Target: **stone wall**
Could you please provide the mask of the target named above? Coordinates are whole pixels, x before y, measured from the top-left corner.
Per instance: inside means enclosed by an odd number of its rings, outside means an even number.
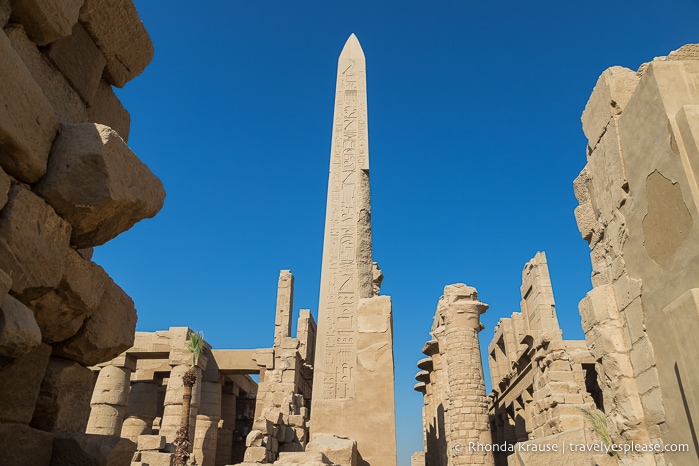
[[[590,411],[597,408],[595,401],[601,406],[594,362],[583,341],[564,340],[559,326],[546,255],[539,251],[524,267],[522,277],[520,312],[515,312],[508,318],[500,319],[488,348],[490,369],[493,391],[490,396],[489,410],[493,442],[498,445],[526,442],[530,444],[593,443],[600,441],[587,427],[582,409]],[[518,447],[511,451],[496,451],[495,462],[497,466],[551,464],[552,452],[523,452]],[[559,459],[566,464],[588,466],[594,455],[578,455],[570,453]]]
[[[0,197],[0,444],[5,462],[20,465],[76,464],[82,461],[96,461],[106,450],[115,461],[128,454],[131,443],[114,438],[112,446],[104,450],[91,446],[95,437],[80,434],[86,427],[94,378],[88,366],[112,359],[133,344],[136,316],[133,302],[100,266],[91,261],[92,248],[107,242],[141,220],[155,215],[162,207],[165,195],[162,184],[126,145],[129,132],[129,115],[113,92],[113,86],[122,87],[146,68],[153,54],[153,46],[131,0],[0,0]]]
[[[697,180],[699,162],[699,45],[690,45],[644,65],[637,72],[621,67],[612,67],[602,73],[582,115],[583,129],[588,140],[587,164],[573,184],[579,204],[575,212],[579,228],[591,251],[593,288],[579,304],[588,347],[595,359],[607,415],[614,440],[619,442],[688,444],[690,453],[641,454],[622,456],[622,464],[695,464],[699,459],[695,422],[699,417],[699,377],[695,370],[699,362],[699,299],[699,190]]]

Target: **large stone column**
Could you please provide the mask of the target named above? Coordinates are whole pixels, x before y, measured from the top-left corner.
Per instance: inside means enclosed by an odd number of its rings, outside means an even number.
[[[476,289],[462,284],[447,285],[439,304],[440,312],[444,319],[444,334],[440,344],[440,351],[448,368],[449,376],[446,382],[446,394],[450,404],[446,412],[447,428],[447,447],[452,457],[452,465],[494,465],[492,452],[481,450],[471,451],[468,447],[468,442],[476,442],[486,446],[492,443],[488,417],[487,404],[478,333],[483,328],[480,322],[480,314],[484,313],[489,306],[479,301]]]
[[[90,403],[91,411],[85,433],[115,436],[120,436],[125,412],[128,404],[130,389],[130,378],[132,370],[135,370],[135,360],[122,355],[120,360],[113,360],[110,365],[106,365],[100,370]]]
[[[196,456],[196,460],[200,466],[214,466],[216,459],[217,440],[219,419],[221,419],[221,403],[222,399],[221,388],[221,384],[217,382],[211,382],[203,381],[201,388],[201,404],[197,415],[193,446],[193,452]]]
[[[138,444],[138,435],[150,435],[152,432],[152,424],[157,414],[158,398],[157,392],[158,388],[154,381],[134,381],[131,386],[129,401],[121,431],[121,437],[130,439]]]
[[[365,57],[357,38],[351,34],[344,47],[338,61],[337,81],[323,254],[312,408],[311,444],[318,436],[332,434],[356,439],[361,464],[388,466],[396,462],[395,456],[388,458],[395,450],[395,412],[393,402],[393,372],[387,373],[368,384],[360,384],[358,380],[373,373],[359,356],[362,338],[358,308],[361,299],[373,297],[373,284],[370,201]],[[386,359],[392,360],[392,331],[382,332],[381,361],[381,372]],[[378,422],[367,429],[367,422],[360,413],[369,405],[377,408],[372,413]],[[382,312],[379,319],[390,318],[390,300],[370,303]],[[365,334],[365,341],[373,339]]]

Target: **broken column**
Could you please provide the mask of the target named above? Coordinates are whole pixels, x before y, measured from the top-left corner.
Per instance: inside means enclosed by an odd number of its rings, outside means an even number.
[[[122,425],[128,402],[130,391],[130,380],[131,372],[136,369],[134,360],[124,356],[121,361],[116,360],[111,364],[104,365],[99,372],[90,404],[91,410],[85,433],[113,436],[120,436]]]
[[[445,414],[445,420],[447,424],[447,450],[453,453],[453,465],[487,465],[492,466],[494,462],[492,452],[483,450],[473,451],[467,448],[459,448],[456,444],[465,445],[470,441],[486,445],[491,444],[491,434],[488,420],[487,403],[478,336],[483,327],[479,316],[487,310],[488,305],[479,301],[476,289],[463,284],[447,285],[438,306],[438,311],[444,320],[444,332],[440,339],[440,352],[446,361],[449,376],[446,382],[446,395],[449,401]]]

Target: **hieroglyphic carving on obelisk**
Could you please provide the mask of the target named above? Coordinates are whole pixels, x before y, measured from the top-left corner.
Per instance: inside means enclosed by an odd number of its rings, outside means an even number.
[[[338,66],[322,268],[311,415],[311,451],[326,451],[324,436],[333,435],[357,441],[358,466],[396,466],[396,455],[392,313],[391,297],[378,295],[381,274],[376,265],[377,279],[375,284],[372,259],[365,57],[357,38],[352,34],[340,54]]]
[[[356,37],[353,33],[346,43],[339,58],[336,90],[328,193],[319,306],[318,338],[314,382],[314,399],[347,399],[354,397],[357,347],[357,304],[359,299],[373,296],[372,272],[368,145],[365,62],[364,54]]]

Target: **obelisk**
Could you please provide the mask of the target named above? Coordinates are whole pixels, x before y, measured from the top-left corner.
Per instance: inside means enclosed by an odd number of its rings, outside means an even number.
[[[339,56],[338,64],[323,253],[311,416],[311,440],[323,435],[347,437],[357,441],[360,465],[383,466],[395,465],[395,419],[391,301],[389,296],[374,296],[372,257],[366,79],[365,57],[356,36],[352,33]]]

